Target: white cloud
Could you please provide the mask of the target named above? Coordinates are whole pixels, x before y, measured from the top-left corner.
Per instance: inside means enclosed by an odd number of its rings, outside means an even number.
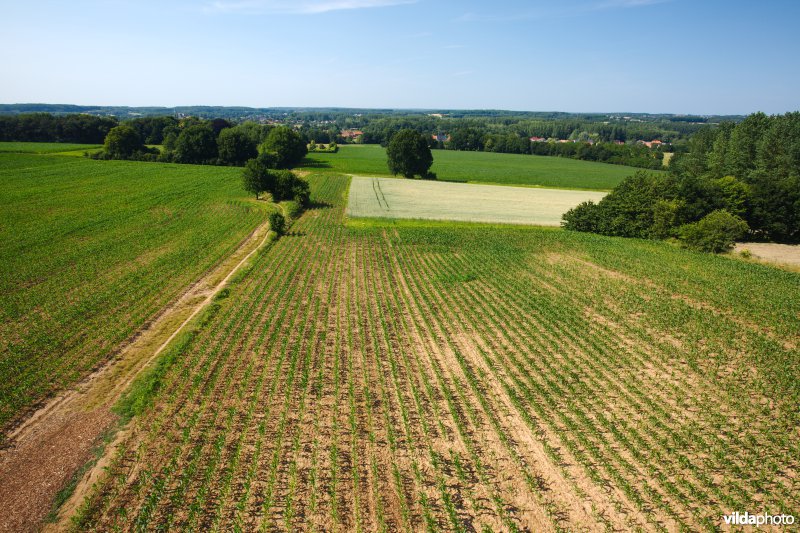
[[[334,11],[384,7],[416,3],[418,0],[217,0],[206,4],[206,11],[257,14],[278,13],[287,14],[319,14]]]

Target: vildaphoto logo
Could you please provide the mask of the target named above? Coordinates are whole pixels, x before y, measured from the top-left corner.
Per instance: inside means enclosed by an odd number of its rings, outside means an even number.
[[[793,525],[795,522],[795,517],[792,515],[783,515],[755,514],[735,512],[728,515],[723,515],[723,520],[726,525],[752,525],[756,526],[773,525]]]

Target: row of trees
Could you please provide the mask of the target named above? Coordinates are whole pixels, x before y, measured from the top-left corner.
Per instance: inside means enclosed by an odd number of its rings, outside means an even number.
[[[276,168],[274,159],[269,157],[269,153],[263,153],[247,162],[242,173],[243,186],[246,191],[252,193],[258,199],[260,194],[267,193],[271,194],[273,202],[292,201],[303,207],[307,206],[310,200],[310,190],[308,182],[298,177],[289,170]]]
[[[53,115],[46,113],[28,113],[16,115],[0,115],[0,141],[39,142],[64,142],[90,144],[101,144],[111,129],[118,125],[118,121],[113,118],[81,114]]]
[[[624,165],[657,170],[663,168],[664,151],[660,148],[652,149],[642,144],[621,144],[602,142],[588,143],[586,139],[564,143],[551,141],[545,142],[531,142],[527,137],[523,138],[513,135],[487,135],[483,142],[483,150],[491,152],[526,154],[565,157],[587,161],[592,161]]]
[[[294,167],[305,157],[307,151],[305,139],[292,129],[284,127],[270,128],[251,123],[232,126],[226,121],[202,121],[197,119],[181,122],[161,121],[160,117],[127,122],[112,129],[106,137],[103,151],[97,158],[146,160],[168,162],[241,166],[260,154],[270,159],[272,168],[284,169]],[[147,148],[146,142],[163,138],[163,150]],[[149,132],[147,138],[143,132]]]
[[[690,246],[711,251],[722,251],[746,233],[753,239],[800,243],[800,112],[770,117],[758,112],[738,124],[726,123],[717,128],[703,130],[691,140],[689,153],[677,155],[668,175],[656,175],[640,172],[628,178],[597,204],[587,201],[564,215],[564,226],[569,229],[626,237],[659,238],[677,237]]]

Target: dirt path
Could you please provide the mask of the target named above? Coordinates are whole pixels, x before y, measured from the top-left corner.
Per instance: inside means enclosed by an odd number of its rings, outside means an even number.
[[[233,253],[193,285],[177,300],[135,334],[114,359],[101,367],[72,389],[61,393],[32,415],[8,436],[9,446],[0,453],[0,532],[37,531],[50,511],[57,494],[91,458],[104,433],[113,427],[118,418],[110,409],[130,384],[213,299],[268,239],[269,228],[266,222],[253,231]],[[99,465],[83,475],[73,494],[60,509],[59,517],[62,521],[76,509],[100,469]]]

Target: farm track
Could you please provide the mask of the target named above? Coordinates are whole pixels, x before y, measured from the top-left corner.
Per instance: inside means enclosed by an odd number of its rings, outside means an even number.
[[[197,281],[173,303],[136,333],[130,342],[124,345],[113,360],[98,368],[75,387],[56,396],[9,433],[6,447],[0,451],[0,506],[3,510],[0,531],[25,531],[38,529],[56,495],[91,457],[104,434],[114,426],[119,418],[110,410],[138,374],[152,362],[187,325],[208,305],[231,278],[267,240],[269,226],[265,223],[256,228],[231,255]],[[79,487],[74,498],[79,502],[87,487]],[[74,510],[74,506],[66,505],[63,512]]]
[[[318,207],[310,210],[234,284],[217,312],[166,371],[157,401],[129,425],[77,519],[78,530],[184,529],[262,531],[474,531],[717,530],[723,513],[746,508],[790,513],[800,500],[797,430],[756,373],[742,374],[739,365],[753,365],[749,357],[794,356],[790,328],[743,316],[656,278],[606,267],[544,232],[509,230],[493,242],[481,230],[343,226],[346,177],[310,175]]]

